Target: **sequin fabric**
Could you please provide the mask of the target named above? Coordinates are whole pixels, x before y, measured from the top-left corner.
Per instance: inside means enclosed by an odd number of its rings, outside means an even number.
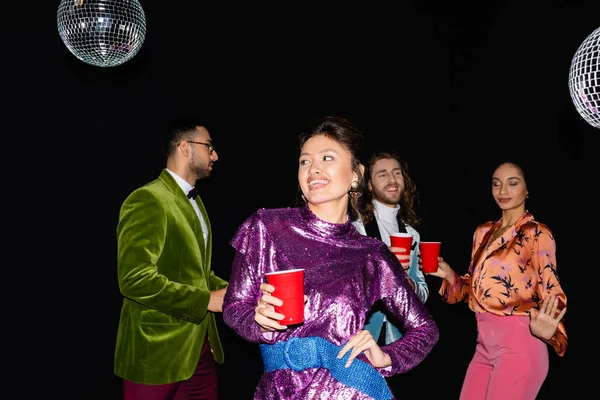
[[[376,301],[381,299],[403,328],[404,337],[382,348],[392,359],[392,366],[375,369],[385,377],[406,372],[418,365],[429,353],[440,337],[438,328],[431,316],[408,282],[396,258],[382,241],[360,234],[349,220],[343,224],[332,224],[319,219],[305,206],[296,208],[260,209],[243,222],[230,243],[237,250],[223,306],[223,321],[240,336],[253,343],[273,343],[295,337],[320,336],[340,346],[364,327],[366,313]],[[295,268],[305,268],[305,293],[309,297],[304,309],[305,322],[284,331],[263,333],[254,320],[255,308],[261,295],[260,284],[266,281],[264,273]],[[326,368],[311,368],[297,372],[286,368],[262,374],[253,399],[285,400],[294,399],[371,399],[368,395],[337,381]],[[369,363],[367,358],[362,354],[357,358]]]

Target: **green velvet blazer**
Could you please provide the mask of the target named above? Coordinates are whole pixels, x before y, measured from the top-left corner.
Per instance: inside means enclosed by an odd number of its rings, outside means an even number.
[[[199,196],[195,199],[208,225],[208,239],[205,245],[201,224],[191,203],[178,184],[168,171],[163,170],[159,178],[133,191],[122,204],[117,227],[118,263],[117,267],[119,288],[123,296],[123,301],[117,333],[114,363],[114,373],[118,376],[137,383],[152,384],[162,384],[185,380],[191,377],[197,366],[201,350],[207,333],[215,361],[221,363],[225,360],[217,328],[215,315],[207,310],[211,290],[220,289],[227,286],[227,281],[217,277],[211,269],[212,235],[207,213]]]

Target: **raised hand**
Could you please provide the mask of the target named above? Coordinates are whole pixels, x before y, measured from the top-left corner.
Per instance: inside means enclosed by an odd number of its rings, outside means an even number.
[[[391,365],[391,360],[389,356],[381,350],[368,330],[360,330],[347,341],[338,354],[337,358],[343,358],[346,353],[351,350],[349,357],[345,365],[346,368],[350,366],[353,361],[360,353],[364,352],[366,357],[374,367],[380,367],[382,368]]]
[[[544,300],[539,310],[532,308],[530,311],[530,330],[532,334],[540,338],[548,340],[553,336],[561,320],[564,316],[566,312],[566,307],[563,308],[557,316],[557,312],[560,299],[554,295]]]
[[[404,271],[406,272],[407,274],[410,267],[410,249],[407,250],[403,248],[399,247],[394,247],[390,246],[389,249],[394,253],[401,264]]]
[[[268,332],[278,330],[286,330],[287,326],[279,324],[279,321],[286,317],[282,314],[274,311],[274,306],[280,306],[283,304],[282,300],[276,297],[272,296],[272,294],[275,289],[273,285],[266,283],[262,283],[260,287],[262,294],[255,309],[255,315],[254,320],[260,327],[262,332]],[[306,303],[308,299],[307,295],[304,295],[304,302]]]
[[[423,274],[439,277],[447,280],[452,283],[455,273],[448,263],[444,261],[442,257],[438,257],[438,267],[437,271],[433,272],[426,272]],[[421,268],[421,258],[419,253],[418,259],[419,268]]]
[[[274,306],[282,306],[282,300],[270,295],[275,290],[274,286],[267,283],[263,283],[259,286],[263,294],[262,294],[255,309],[255,315],[254,320],[260,327],[262,332],[268,332],[278,330],[286,330],[288,326],[280,325],[278,321],[283,319],[284,315],[274,311]]]

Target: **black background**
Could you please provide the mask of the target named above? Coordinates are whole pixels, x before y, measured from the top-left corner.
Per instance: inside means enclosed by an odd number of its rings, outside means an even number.
[[[2,19],[2,28],[6,30],[3,66],[5,82],[6,174],[17,180],[16,187],[44,187],[43,201],[9,198],[36,208],[20,217],[7,244],[26,252],[13,288],[19,291],[32,275],[44,290],[31,297],[36,314],[31,331],[49,354],[47,370],[61,374],[46,391],[76,399],[120,399],[120,381],[112,373],[114,344],[121,300],[116,279],[116,226],[120,204],[133,189],[157,177],[164,166],[158,140],[167,120],[182,115],[195,115],[209,129],[220,158],[210,179],[202,181],[202,195],[210,216],[214,235],[213,270],[228,280],[233,254],[228,242],[241,222],[258,208],[291,206],[297,190],[296,135],[322,115],[336,113],[347,117],[366,134],[367,149],[378,147],[398,150],[407,160],[420,192],[421,240],[442,240],[442,255],[461,274],[469,264],[472,234],[477,224],[501,217],[488,190],[493,167],[503,158],[527,158],[526,170],[530,191],[529,211],[552,228],[557,244],[558,271],[570,305],[566,320],[570,343],[564,359],[550,351],[550,371],[538,399],[558,399],[596,388],[587,368],[597,344],[592,296],[596,288],[589,272],[598,267],[595,236],[598,131],[579,116],[569,96],[568,76],[571,60],[580,43],[600,25],[600,4],[597,0],[465,2],[414,0],[397,4],[311,5],[306,3],[246,4],[142,0],[148,31],[141,51],[131,60],[119,67],[101,68],[88,65],[75,58],[62,43],[55,24],[59,1],[19,2],[20,11]],[[427,304],[441,330],[440,341],[424,362],[404,376],[406,398],[458,398],[465,370],[474,350],[475,322],[466,305],[444,305],[437,294],[439,279],[427,277],[431,294]],[[250,399],[262,367],[258,348],[237,337],[219,319],[227,360],[219,368],[222,399]]]

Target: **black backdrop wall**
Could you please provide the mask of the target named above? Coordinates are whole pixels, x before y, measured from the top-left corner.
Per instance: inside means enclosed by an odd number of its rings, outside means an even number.
[[[43,269],[50,280],[41,282],[52,295],[34,300],[46,313],[52,332],[42,347],[51,352],[50,362],[68,361],[54,387],[62,399],[120,399],[120,381],[111,373],[114,342],[121,299],[116,280],[116,224],[120,204],[133,189],[155,178],[164,166],[159,151],[159,135],[167,120],[178,115],[195,115],[206,123],[221,157],[210,179],[201,182],[214,233],[213,268],[220,276],[228,278],[233,254],[228,242],[240,223],[258,208],[291,206],[296,192],[296,135],[318,117],[333,112],[347,117],[366,133],[368,148],[382,147],[397,149],[407,160],[421,194],[422,240],[442,240],[442,255],[461,273],[468,267],[472,233],[478,223],[500,217],[488,190],[492,169],[500,159],[526,156],[531,195],[528,210],[552,228],[556,238],[559,274],[570,303],[566,319],[571,344],[564,359],[551,353],[551,371],[538,398],[557,399],[594,387],[583,365],[595,350],[595,334],[586,323],[594,317],[590,305],[595,288],[587,273],[598,265],[592,232],[596,202],[592,191],[599,176],[596,161],[600,132],[578,116],[567,91],[570,60],[581,43],[600,23],[599,1],[509,1],[464,3],[414,0],[390,6],[261,5],[219,5],[202,2],[164,2],[141,0],[147,18],[147,36],[139,55],[120,67],[98,68],[82,63],[69,53],[56,31],[57,1],[21,5],[28,20],[3,19],[2,26],[20,39],[9,41],[4,63],[11,138],[19,145],[9,152],[21,154],[17,179],[47,187],[45,205],[34,218],[43,217],[52,268],[32,262],[23,267]],[[475,346],[475,320],[466,305],[445,306],[437,296],[440,280],[428,278],[431,294],[427,304],[440,327],[441,339],[429,357],[405,377],[407,398],[458,398],[462,378]],[[240,340],[220,321],[227,361],[219,368],[223,399],[250,399],[262,367],[257,347]],[[20,169],[27,166],[37,171],[31,174]]]

